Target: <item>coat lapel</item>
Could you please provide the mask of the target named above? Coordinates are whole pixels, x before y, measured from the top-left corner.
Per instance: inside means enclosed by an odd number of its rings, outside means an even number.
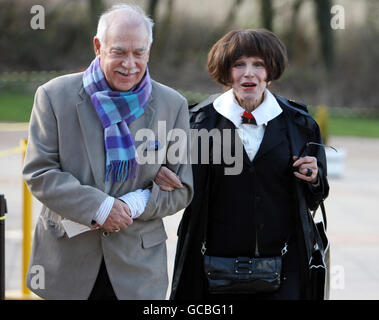
[[[286,128],[283,116],[283,112],[282,114],[268,122],[264,135],[262,142],[254,159],[253,158],[253,162],[260,158],[282,142],[286,137]]]
[[[231,121],[224,117],[218,114],[219,120],[216,127],[220,129],[222,138],[223,136],[222,130],[225,129],[230,129],[231,131],[231,141],[229,142],[224,142],[222,139],[222,148],[223,148],[230,145],[230,150],[226,150],[227,154],[233,154],[233,156],[239,156],[237,155],[236,154],[236,143],[240,144],[240,148],[237,149],[242,149],[243,153],[243,161],[248,165],[252,165],[246,152],[241,139],[234,124]],[[223,157],[224,155],[224,151],[222,150],[221,156]]]
[[[307,113],[302,110],[295,109],[291,106],[287,100],[279,96],[275,96],[278,102],[283,110],[284,118],[287,124],[291,143],[291,150],[294,155],[299,155],[300,151],[308,140],[308,136],[311,136],[313,132],[309,127],[306,122],[306,117]]]
[[[96,112],[88,95],[87,95],[82,87],[79,93],[81,100],[76,106],[81,130],[83,135],[85,144],[84,148],[86,149],[88,155],[89,161],[94,179],[98,188],[104,191],[106,190],[106,186],[104,182],[105,176],[105,161],[104,138],[104,133],[103,128]]]

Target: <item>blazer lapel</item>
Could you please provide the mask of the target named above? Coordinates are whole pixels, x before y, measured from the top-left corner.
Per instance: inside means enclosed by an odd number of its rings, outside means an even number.
[[[266,128],[262,142],[254,159],[253,158],[253,162],[264,155],[272,149],[283,141],[286,137],[286,128],[283,116],[283,112],[282,114],[270,121],[269,122]]]
[[[154,107],[153,100],[154,102],[153,95],[153,91],[149,98],[144,114],[139,118],[130,124],[130,127],[134,137],[137,130],[141,128],[152,128],[153,126],[153,122],[156,111]],[[144,123],[143,124],[143,125],[140,124]]]
[[[94,179],[97,185],[100,190],[106,191],[106,186],[104,182],[105,176],[105,161],[104,138],[104,131],[97,114],[88,95],[87,95],[82,87],[79,93],[82,99],[76,106],[81,130],[85,141],[85,148],[87,152]]]

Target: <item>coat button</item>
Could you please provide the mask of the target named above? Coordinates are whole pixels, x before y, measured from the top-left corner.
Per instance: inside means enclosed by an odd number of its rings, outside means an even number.
[[[249,169],[249,173],[254,174],[255,172],[255,167],[250,167]]]

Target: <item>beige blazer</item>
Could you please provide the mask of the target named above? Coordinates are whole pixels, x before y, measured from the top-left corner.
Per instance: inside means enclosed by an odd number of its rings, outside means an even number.
[[[193,182],[190,164],[173,164],[168,161],[166,165],[180,176],[184,189],[177,189],[172,192],[162,192],[153,180],[162,164],[140,164],[137,178],[123,183],[104,184],[105,160],[103,128],[89,97],[84,91],[82,83],[82,72],[55,78],[37,89],[30,122],[28,142],[23,172],[24,177],[31,192],[43,205],[35,230],[31,257],[26,281],[29,288],[38,295],[47,299],[87,299],[95,282],[103,255],[114,291],[119,299],[164,299],[168,286],[166,244],[167,237],[162,220],[163,217],[174,214],[187,206],[191,201],[193,194]],[[89,231],[71,238],[67,237],[60,220],[64,218],[89,226],[102,201],[109,195],[117,197],[140,188],[151,188],[151,195],[145,211],[129,228],[105,237],[102,231]],[[187,102],[179,93],[153,80],[151,96],[143,116],[128,125],[134,137],[138,129],[150,128],[158,138],[158,121],[165,121],[167,131],[173,128],[183,129],[189,135],[189,122]],[[159,143],[166,153],[173,142],[165,141],[161,135]],[[135,142],[137,148],[148,141]],[[152,149],[145,152],[157,152]]]

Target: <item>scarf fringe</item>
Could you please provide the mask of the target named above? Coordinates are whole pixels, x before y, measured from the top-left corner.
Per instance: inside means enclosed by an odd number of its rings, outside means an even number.
[[[111,163],[107,166],[105,174],[105,182],[124,182],[130,177],[133,181],[136,177],[138,172],[138,164],[136,160],[137,159],[129,159],[131,160],[123,161],[111,161]]]

